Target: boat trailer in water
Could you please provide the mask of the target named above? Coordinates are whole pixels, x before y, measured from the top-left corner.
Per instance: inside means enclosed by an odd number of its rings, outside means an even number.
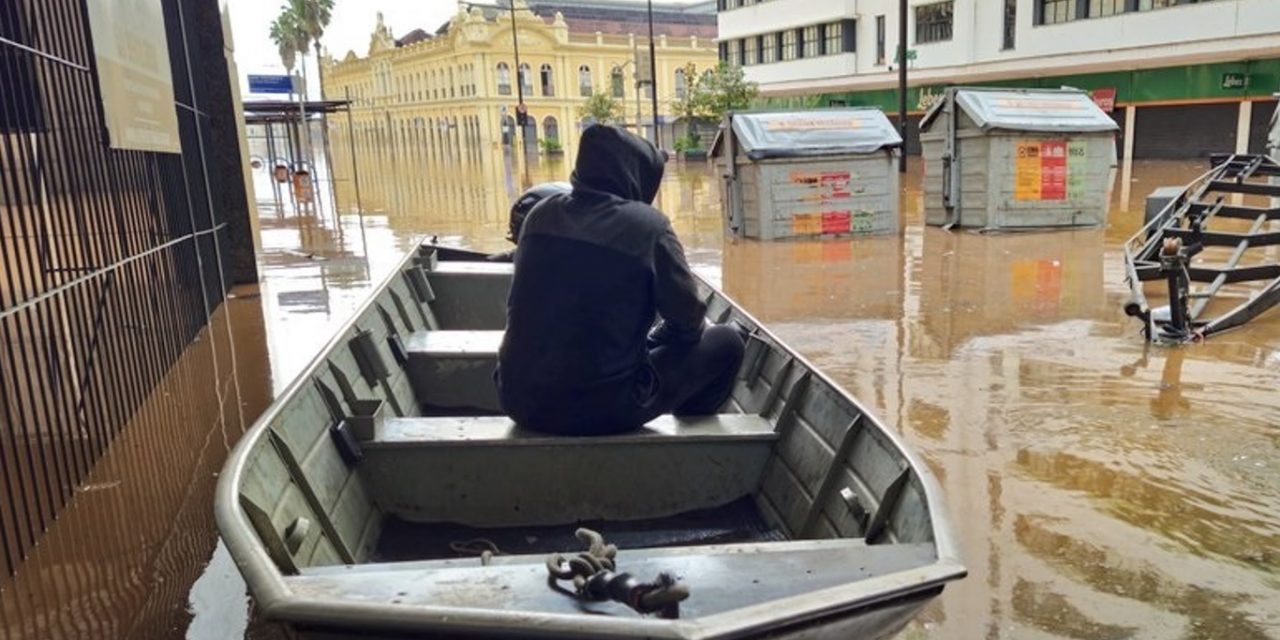
[[[1280,231],[1272,230],[1269,222],[1280,221],[1280,206],[1275,206],[1280,195],[1280,163],[1266,155],[1212,155],[1212,169],[1186,187],[1125,244],[1126,274],[1132,294],[1124,309],[1128,315],[1143,319],[1145,336],[1154,343],[1175,344],[1198,341],[1218,333],[1238,327],[1280,304],[1280,263],[1256,260],[1264,247],[1280,246]],[[1251,285],[1246,301],[1214,317],[1206,317],[1211,304],[1226,285]],[[1164,281],[1168,288],[1168,306],[1152,309],[1148,304],[1143,283],[1156,280]],[[1231,250],[1225,262],[1212,266],[1193,259],[1211,246]],[[1271,197],[1269,206],[1262,207],[1228,203],[1227,195]],[[1250,221],[1248,231],[1228,231],[1210,226],[1225,220]]]

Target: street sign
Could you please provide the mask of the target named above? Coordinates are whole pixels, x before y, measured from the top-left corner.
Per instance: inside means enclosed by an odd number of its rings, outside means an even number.
[[[289,75],[248,75],[249,89],[249,93],[266,94],[290,94],[293,90],[293,86]]]
[[[1243,73],[1224,73],[1222,77],[1222,89],[1244,89],[1247,85],[1247,76]]]
[[[1095,89],[1091,92],[1091,96],[1096,105],[1105,112],[1109,113],[1114,112],[1117,90],[1114,86],[1109,88],[1101,88]]]
[[[906,57],[909,62],[913,62],[917,60],[917,50],[913,49],[908,49]],[[899,62],[900,53],[895,51],[895,57],[893,62],[896,64]]]

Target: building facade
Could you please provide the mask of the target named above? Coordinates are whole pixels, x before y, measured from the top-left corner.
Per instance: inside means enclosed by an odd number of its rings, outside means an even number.
[[[1261,150],[1276,91],[1280,91],[1280,2],[1268,0],[909,0],[907,60],[910,75],[909,108],[916,117],[935,102],[949,85],[1052,87],[1070,86],[1089,90],[1132,136],[1127,142],[1136,157],[1197,157],[1212,151]],[[748,79],[759,83],[763,94],[778,103],[792,106],[871,105],[897,111],[898,0],[837,0],[819,3],[802,0],[718,0],[719,56],[744,68]]]
[[[651,136],[652,108],[649,85],[637,90],[636,67],[647,68],[648,31],[644,3],[613,0],[538,2],[514,1],[514,22],[520,62],[515,61],[512,11],[460,6],[457,15],[432,35],[419,30],[398,41],[380,18],[366,56],[349,53],[341,62],[325,61],[324,92],[326,99],[353,99],[353,122],[357,144],[437,147],[450,150],[483,149],[518,143],[531,150],[553,146],[575,149],[581,126],[579,108],[593,93],[605,92],[623,104],[627,127],[641,121],[640,133]],[[688,88],[687,65],[703,71],[716,66],[714,4],[655,7],[656,86],[664,146],[670,148],[674,122],[671,102]],[[522,135],[516,135],[516,114],[521,98],[529,117]],[[346,135],[346,123],[336,123],[339,136]]]

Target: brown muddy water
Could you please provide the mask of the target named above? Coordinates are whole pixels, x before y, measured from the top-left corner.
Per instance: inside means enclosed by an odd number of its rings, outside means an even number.
[[[918,164],[913,162],[903,197],[903,227],[897,235],[850,240],[762,243],[724,239],[714,176],[704,165],[671,165],[657,204],[672,217],[693,265],[898,429],[927,460],[943,485],[970,575],[949,588],[901,637],[922,638],[1280,638],[1280,310],[1203,344],[1173,349],[1148,346],[1120,308],[1127,297],[1120,244],[1141,225],[1142,196],[1158,185],[1186,183],[1204,170],[1199,163],[1139,163],[1129,204],[1116,202],[1106,229],[983,236],[922,227]],[[201,337],[112,449],[16,577],[0,582],[0,638],[270,638],[279,630],[251,621],[253,606],[214,531],[210,499],[228,448],[418,238],[436,234],[442,242],[485,250],[503,249],[507,202],[528,184],[567,177],[568,164],[558,159],[514,163],[500,155],[449,157],[414,155],[360,158],[360,200],[366,215],[335,215],[325,195],[318,214],[294,214],[286,196],[278,209],[266,173],[256,174],[262,221],[261,286],[238,289]],[[341,211],[355,211],[355,184],[343,179],[334,184]]]

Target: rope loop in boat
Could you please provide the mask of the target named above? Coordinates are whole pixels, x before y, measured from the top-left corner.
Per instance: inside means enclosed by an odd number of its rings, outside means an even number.
[[[606,543],[600,533],[581,527],[575,533],[576,538],[588,545],[588,550],[566,560],[561,553],[553,553],[546,559],[546,566],[552,579],[572,581],[577,596],[582,599],[596,601],[612,600],[622,603],[643,614],[657,613],[661,618],[679,618],[679,603],[689,597],[689,589],[668,572],[660,573],[654,581],[645,583],[640,582],[627,573],[615,573],[617,546]]]

